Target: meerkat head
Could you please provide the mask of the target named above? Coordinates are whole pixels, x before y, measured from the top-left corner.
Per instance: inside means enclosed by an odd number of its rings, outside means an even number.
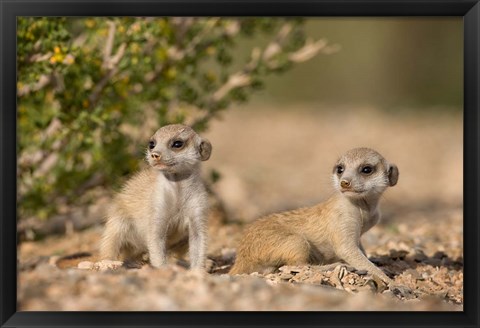
[[[199,136],[193,129],[188,126],[180,124],[172,124],[163,127],[156,131],[149,141],[146,153],[146,160],[151,166],[159,170],[171,173],[178,173],[190,171],[195,168],[199,162],[208,160],[211,154],[212,148],[211,143],[207,140]]]
[[[339,158],[333,169],[333,180],[335,189],[344,195],[351,198],[364,198],[375,195],[381,194],[387,187],[395,185],[398,181],[399,173],[397,166],[388,162],[377,152],[368,148],[356,148],[348,151]]]

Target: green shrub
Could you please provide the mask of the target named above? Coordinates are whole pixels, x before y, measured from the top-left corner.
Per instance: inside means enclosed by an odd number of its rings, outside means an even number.
[[[284,72],[294,64],[307,60],[319,53],[328,53],[333,50],[322,40],[316,42],[306,39],[302,20],[273,18],[58,18],[24,18],[18,18],[17,40],[18,152],[18,198],[20,218],[31,217],[48,218],[52,213],[90,200],[85,195],[88,190],[102,184],[115,185],[120,177],[137,169],[144,147],[145,138],[160,126],[170,123],[187,123],[200,132],[208,128],[208,123],[232,104],[247,101],[250,94],[264,85],[262,80],[267,74]],[[245,45],[252,37],[259,40],[249,50],[238,46],[241,39]]]

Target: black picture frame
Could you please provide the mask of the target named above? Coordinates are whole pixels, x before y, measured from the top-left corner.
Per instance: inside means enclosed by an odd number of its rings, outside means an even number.
[[[0,118],[1,151],[0,172],[0,247],[1,259],[0,282],[0,327],[138,327],[221,326],[225,327],[264,326],[292,327],[296,326],[349,327],[405,326],[418,327],[478,327],[480,322],[478,270],[480,242],[479,233],[479,142],[479,104],[480,76],[479,72],[480,50],[480,5],[478,0],[319,0],[282,0],[278,1],[258,0],[118,0],[114,1],[44,0],[0,0],[0,60],[1,72],[0,97],[1,101]],[[378,16],[462,16],[464,23],[464,262],[464,297],[465,303],[463,312],[17,312],[16,199],[16,16]]]

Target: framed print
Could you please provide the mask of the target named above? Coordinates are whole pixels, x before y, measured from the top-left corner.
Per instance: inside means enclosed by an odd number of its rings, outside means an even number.
[[[1,171],[1,327],[68,326],[367,326],[478,326],[478,239],[479,13],[479,1],[283,1],[141,1],[1,1]]]

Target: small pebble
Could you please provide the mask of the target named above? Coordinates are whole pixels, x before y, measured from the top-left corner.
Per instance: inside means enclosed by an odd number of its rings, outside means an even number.
[[[78,266],[78,269],[86,270],[90,270],[93,269],[94,265],[94,263],[89,261],[83,261],[79,263],[78,262],[77,268]]]

